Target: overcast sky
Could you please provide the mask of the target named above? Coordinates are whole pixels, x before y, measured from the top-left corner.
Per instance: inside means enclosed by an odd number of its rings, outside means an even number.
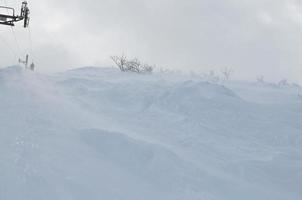
[[[31,32],[33,47],[32,56],[40,71],[47,72],[63,71],[70,68],[92,65],[101,66],[111,66],[110,55],[118,55],[124,53],[130,57],[134,56],[151,64],[172,69],[203,71],[216,70],[226,67],[230,67],[234,69],[237,78],[255,79],[262,75],[267,79],[276,81],[285,78],[302,83],[302,0],[297,0],[29,0],[29,6],[31,10]],[[28,30],[21,28],[21,23],[15,27],[15,34],[19,45],[16,45],[13,34],[9,27],[0,26],[0,62],[1,66],[12,64],[20,54],[31,52]],[[12,5],[19,9],[22,0],[6,0],[8,5]],[[2,5],[5,0],[0,0]]]

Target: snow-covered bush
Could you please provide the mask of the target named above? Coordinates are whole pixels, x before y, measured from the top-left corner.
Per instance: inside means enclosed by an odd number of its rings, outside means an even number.
[[[152,73],[155,67],[151,65],[143,63],[136,58],[130,60],[124,55],[120,56],[111,56],[111,58],[118,68],[123,72],[127,72],[144,73]]]

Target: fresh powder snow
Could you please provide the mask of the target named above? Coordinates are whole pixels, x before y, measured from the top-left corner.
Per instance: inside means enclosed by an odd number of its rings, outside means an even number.
[[[302,89],[298,86],[282,86],[275,84],[232,81],[216,83],[208,82],[200,78],[187,75],[163,73],[145,74],[123,73],[113,68],[86,67],[50,75],[34,73],[17,66],[0,68],[0,200],[174,200],[302,200]]]

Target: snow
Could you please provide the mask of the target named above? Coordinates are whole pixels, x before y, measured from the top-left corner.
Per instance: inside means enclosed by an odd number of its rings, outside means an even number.
[[[297,200],[302,199],[302,89],[298,87],[244,82],[210,83],[196,77],[177,74],[165,74],[141,75],[121,72],[112,68],[85,67],[57,74],[48,75],[30,72],[16,66],[0,69],[0,200],[51,200],[55,199],[68,200],[84,199],[95,200],[103,199],[110,200],[157,199],[170,200],[225,200],[248,199]]]

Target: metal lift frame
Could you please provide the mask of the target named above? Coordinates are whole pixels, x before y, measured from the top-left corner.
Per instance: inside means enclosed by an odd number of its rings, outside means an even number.
[[[15,9],[10,7],[4,6],[0,6],[1,11],[2,10],[6,9],[7,10],[7,14],[1,14],[0,12],[0,25],[15,26],[15,22],[22,21],[22,20],[24,21],[23,26],[25,28],[27,28],[29,24],[29,17],[30,11],[28,7],[27,6],[27,1],[23,1],[25,2],[22,2],[21,11],[20,15],[15,15]],[[11,14],[9,14],[9,11],[11,11]]]

